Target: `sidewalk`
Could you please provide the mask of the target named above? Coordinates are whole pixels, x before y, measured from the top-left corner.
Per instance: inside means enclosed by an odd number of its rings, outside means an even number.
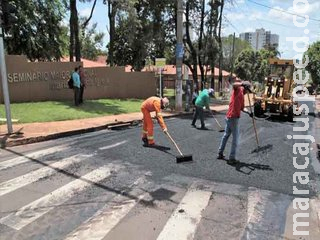
[[[91,132],[123,125],[134,125],[142,120],[142,114],[141,112],[127,114],[113,115],[95,118],[73,120],[53,122],[33,123],[17,124],[13,123],[13,134],[7,136],[7,124],[0,125],[0,147],[2,148],[38,142],[79,134],[84,133]],[[184,112],[180,113],[174,112],[164,112],[162,117],[167,118],[182,115],[187,115],[193,112]],[[210,108],[215,111],[220,111],[227,110],[228,106],[226,105],[217,105]]]

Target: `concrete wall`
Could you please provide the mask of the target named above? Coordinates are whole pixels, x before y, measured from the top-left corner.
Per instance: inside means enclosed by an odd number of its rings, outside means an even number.
[[[26,58],[22,56],[6,56],[7,74],[10,98],[10,102],[28,102],[37,101],[60,100],[73,100],[73,91],[69,89],[67,83],[73,70],[77,66],[82,65],[81,62],[27,62]],[[156,81],[154,73],[146,72],[125,72],[124,67],[97,67],[95,68],[84,68],[87,78],[87,86],[84,95],[84,99],[117,98],[139,98],[143,99],[156,94]],[[3,103],[2,83],[0,89],[0,102]]]

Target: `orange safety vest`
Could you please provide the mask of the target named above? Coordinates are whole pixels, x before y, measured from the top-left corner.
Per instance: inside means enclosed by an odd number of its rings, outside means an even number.
[[[161,98],[157,97],[150,97],[144,101],[141,106],[141,108],[145,109],[149,112],[156,112],[156,116],[161,127],[163,129],[167,128],[164,122],[161,111]]]

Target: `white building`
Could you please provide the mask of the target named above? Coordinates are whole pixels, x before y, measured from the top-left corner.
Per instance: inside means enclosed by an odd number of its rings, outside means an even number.
[[[255,32],[251,32],[241,33],[239,37],[241,38],[239,39],[245,40],[248,42],[249,42],[253,49],[258,50],[262,49],[265,45],[269,45],[274,46],[277,48],[279,45],[279,35],[275,34],[271,34],[271,31],[265,31],[264,27],[260,29],[256,29],[256,31]]]

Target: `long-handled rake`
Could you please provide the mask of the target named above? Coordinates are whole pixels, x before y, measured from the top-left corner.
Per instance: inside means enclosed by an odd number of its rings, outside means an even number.
[[[268,144],[262,147],[259,145],[259,141],[257,132],[256,128],[255,119],[253,115],[252,117],[253,125],[255,133],[256,140],[257,144],[257,148],[252,151],[252,153],[256,153],[261,151],[265,151],[272,148],[272,145],[270,144]],[[248,93],[247,97],[248,96],[249,105],[251,116],[253,112],[252,110],[250,98]]]
[[[193,155],[183,155],[176,143],[170,135],[169,132],[166,132],[166,134],[171,141],[174,145],[178,151],[180,155],[181,156],[176,156],[176,163],[180,163],[185,162],[193,161],[192,156]]]
[[[253,115],[252,117],[253,125],[255,133],[255,135],[257,143],[258,149],[260,148],[259,141],[256,128],[255,119]],[[253,113],[251,103],[251,101],[249,95],[250,94],[247,94],[249,105],[251,116]]]
[[[219,128],[219,132],[224,132],[225,131],[222,127],[219,122],[215,117],[212,111],[211,110],[211,114],[214,119],[218,125],[220,129]]]

